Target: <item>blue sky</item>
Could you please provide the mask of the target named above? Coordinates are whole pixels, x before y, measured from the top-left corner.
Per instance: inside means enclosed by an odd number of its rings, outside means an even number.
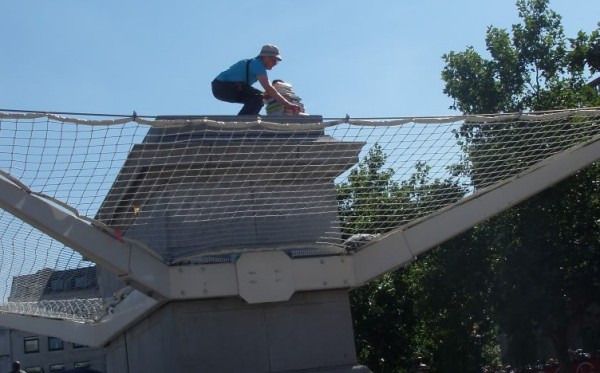
[[[515,1],[469,0],[442,1],[356,0],[259,1],[237,0],[208,1],[188,0],[169,1],[115,0],[5,0],[0,3],[0,47],[0,109],[11,109],[121,114],[160,115],[168,114],[187,115],[236,114],[239,105],[222,103],[213,98],[210,91],[210,82],[219,72],[240,59],[255,56],[263,44],[272,43],[280,46],[284,61],[269,73],[270,79],[278,78],[290,81],[303,100],[308,112],[329,118],[346,116],[364,117],[431,116],[457,114],[449,109],[451,100],[443,94],[440,74],[443,67],[442,55],[450,51],[461,51],[471,45],[484,54],[484,37],[487,26],[507,28],[518,21]],[[574,36],[578,30],[592,31],[600,19],[600,0],[552,0],[551,7],[561,15],[567,36]]]

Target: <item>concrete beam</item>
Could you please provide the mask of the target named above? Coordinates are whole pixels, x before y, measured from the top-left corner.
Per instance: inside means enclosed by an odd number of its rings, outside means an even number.
[[[357,285],[363,284],[371,279],[408,263],[417,256],[501,212],[527,199],[600,159],[600,135],[570,150],[556,155],[545,160],[532,169],[487,189],[482,190],[467,198],[432,215],[394,230],[355,254],[354,259]]]
[[[78,252],[83,256],[114,273],[123,281],[140,291],[159,299],[167,297],[169,289],[168,278],[168,267],[158,258],[144,249],[130,242],[123,242],[80,219],[69,211],[45,199],[28,192],[5,178],[0,177],[0,207],[16,217],[38,229],[49,236]]]

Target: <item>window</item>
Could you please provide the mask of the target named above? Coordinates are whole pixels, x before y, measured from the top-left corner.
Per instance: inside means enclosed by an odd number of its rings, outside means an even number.
[[[42,368],[43,367],[38,366],[35,366],[31,367],[25,368],[25,371],[28,373],[42,373],[44,372]]]
[[[88,280],[87,276],[78,276],[74,278],[74,287],[79,289],[84,288],[88,286]]]
[[[48,350],[51,351],[55,351],[62,350],[64,349],[64,345],[62,340],[60,338],[52,337],[48,337]]]
[[[64,280],[61,278],[57,278],[59,279],[53,279],[50,284],[51,286],[51,290],[54,291],[60,291],[64,290]]]
[[[61,363],[57,364],[53,364],[49,366],[49,371],[51,372],[55,372],[64,371],[65,369],[65,364]]]
[[[75,362],[74,364],[74,368],[87,368],[91,365],[89,361],[82,361],[80,362]]]
[[[35,353],[39,352],[39,338],[37,337],[25,337],[24,340],[24,352],[27,353]]]

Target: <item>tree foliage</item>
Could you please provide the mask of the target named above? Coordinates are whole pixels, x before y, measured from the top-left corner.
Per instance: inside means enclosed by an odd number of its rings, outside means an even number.
[[[510,358],[516,364],[540,358],[527,346],[541,334],[552,340],[564,371],[569,371],[568,350],[573,342],[573,334],[582,333],[583,321],[599,300],[598,270],[600,206],[597,197],[600,169],[595,165],[479,227],[495,240],[495,284],[491,298],[497,324],[508,337]],[[441,75],[446,84],[444,92],[455,99],[454,108],[469,114],[574,108],[600,105],[599,93],[587,84],[593,73],[598,72],[598,51],[599,29],[587,34],[581,30],[574,39],[564,37],[560,16],[548,8],[548,0],[518,0],[517,6],[522,23],[512,26],[512,36],[506,31],[491,26],[486,33],[486,46],[491,58],[486,59],[470,48],[463,52],[451,52],[443,56],[446,65]],[[517,128],[504,122],[489,127],[468,122],[456,135],[463,139],[467,162],[456,168],[457,173],[470,177],[476,187],[483,181],[479,172],[493,162],[499,165],[499,175],[510,173],[516,150],[499,144],[510,144],[510,137],[529,129],[523,124]],[[545,138],[544,133],[529,138],[531,151],[543,151]],[[476,243],[480,250],[486,250],[491,242]],[[564,147],[570,146],[569,139],[564,139]],[[564,122],[564,126],[578,125]],[[597,320],[587,324],[597,325]]]
[[[505,335],[508,344],[507,363],[519,364],[550,356],[539,356],[534,341],[543,336],[552,341],[563,366],[560,371],[569,371],[567,348],[584,347],[592,350],[600,347],[600,319],[596,313],[600,295],[600,165],[594,165],[512,209],[485,222],[425,254],[408,266],[387,274],[351,293],[359,360],[375,371],[407,372],[417,360],[424,359],[435,372],[475,372],[481,366],[499,363],[498,334]],[[589,33],[581,31],[573,38],[565,38],[560,16],[550,9],[547,0],[518,0],[516,4],[521,22],[508,30],[489,26],[485,36],[487,49],[485,57],[470,47],[461,52],[449,52],[443,56],[446,65],[442,72],[446,94],[455,99],[452,108],[467,114],[493,113],[600,106],[598,94],[588,83],[594,73],[600,72],[600,27]],[[498,179],[512,174],[516,160],[510,146],[512,137],[527,134],[528,126],[512,127],[503,122],[491,127],[468,122],[455,134],[464,147],[464,161],[452,167],[455,180],[431,180],[428,165],[419,162],[410,180],[397,181],[393,170],[385,168],[386,156],[378,146],[374,147],[345,182],[338,186],[338,199],[343,231],[347,237],[357,233],[381,233],[420,216],[418,211],[427,211],[428,202],[443,196],[452,202],[466,193],[456,181],[470,179],[474,190],[484,185],[482,170],[492,162],[499,165],[496,170]],[[532,151],[543,151],[545,135],[528,136]],[[584,346],[572,346],[573,335],[580,335]],[[571,146],[571,139],[564,139],[564,147]]]
[[[422,162],[415,163],[415,173],[407,180],[401,182],[395,179],[395,171],[385,167],[387,156],[382,150],[380,145],[375,144],[361,162],[350,172],[347,181],[337,185],[337,196],[343,233],[346,237],[356,234],[380,234],[416,219],[435,210],[437,206],[455,202],[465,194],[465,190],[456,181],[446,180],[442,181],[438,179],[430,180],[429,175],[430,167]]]
[[[408,267],[400,269],[353,291],[351,296],[359,360],[374,370],[407,371],[421,358],[435,363],[438,372],[447,372],[450,365],[459,371],[473,371],[483,360],[490,361],[497,355],[483,352],[493,350],[495,333],[484,305],[487,301],[484,271],[490,266],[477,264],[487,256],[472,251],[471,247],[462,242],[449,250],[435,250]],[[440,202],[449,204],[461,198],[467,192],[454,180],[431,179],[429,166],[419,161],[415,166],[415,172],[406,180],[395,180],[393,171],[385,168],[386,156],[376,144],[349,176],[347,182],[338,185],[338,198],[344,231],[347,236],[359,233],[379,233],[378,226],[387,231],[403,222],[433,211]],[[469,265],[482,270],[464,272],[465,260],[469,261]],[[393,210],[394,218],[387,221],[382,215]]]
[[[519,0],[516,5],[522,22],[512,26],[512,36],[507,30],[489,26],[485,38],[489,59],[484,58],[471,47],[462,52],[451,51],[442,57],[446,65],[442,72],[442,78],[446,83],[444,92],[455,100],[451,108],[459,110],[465,114],[513,112],[530,109],[537,110],[573,108],[600,104],[596,91],[587,84],[591,73],[599,71],[600,27],[589,34],[580,31],[576,37],[569,39],[565,37],[560,15],[548,8],[548,0]]]

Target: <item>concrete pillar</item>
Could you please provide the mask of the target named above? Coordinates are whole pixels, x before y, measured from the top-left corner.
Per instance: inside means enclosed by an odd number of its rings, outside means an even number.
[[[312,249],[316,241],[338,243],[341,235],[337,212],[334,179],[357,162],[363,143],[342,142],[324,135],[322,130],[285,131],[253,129],[217,128],[200,124],[173,128],[152,127],[143,143],[135,145],[96,218],[124,232],[124,236],[145,242],[168,263],[193,255],[200,256],[231,247],[247,250],[273,250],[293,244]],[[108,372],[170,372],[368,372],[366,368],[357,366],[348,290],[297,293],[287,302],[250,304],[239,298],[172,301],[125,331],[106,347]],[[119,286],[118,282],[101,272],[99,278],[107,297]],[[221,118],[240,122],[239,117]],[[316,118],[302,118],[310,124]],[[197,220],[218,215],[218,219]],[[280,121],[300,119],[281,117]]]
[[[356,357],[347,290],[310,292],[296,294],[287,302],[251,305],[234,298],[169,303],[150,316],[126,331],[106,347],[108,372],[242,372],[246,373],[259,372],[370,372],[367,368],[356,365]]]
[[[221,128],[200,124],[176,127],[157,127],[150,129],[142,143],[134,145],[122,169],[97,214],[97,219],[123,232],[124,236],[144,242],[168,262],[196,255],[221,252],[234,248],[240,250],[262,250],[289,246],[313,248],[318,241],[321,246],[338,243],[341,239],[334,179],[358,162],[358,155],[365,143],[340,141],[325,135],[322,129],[284,130],[227,127]],[[312,124],[322,119],[312,117]],[[311,118],[302,118],[309,123]]]

